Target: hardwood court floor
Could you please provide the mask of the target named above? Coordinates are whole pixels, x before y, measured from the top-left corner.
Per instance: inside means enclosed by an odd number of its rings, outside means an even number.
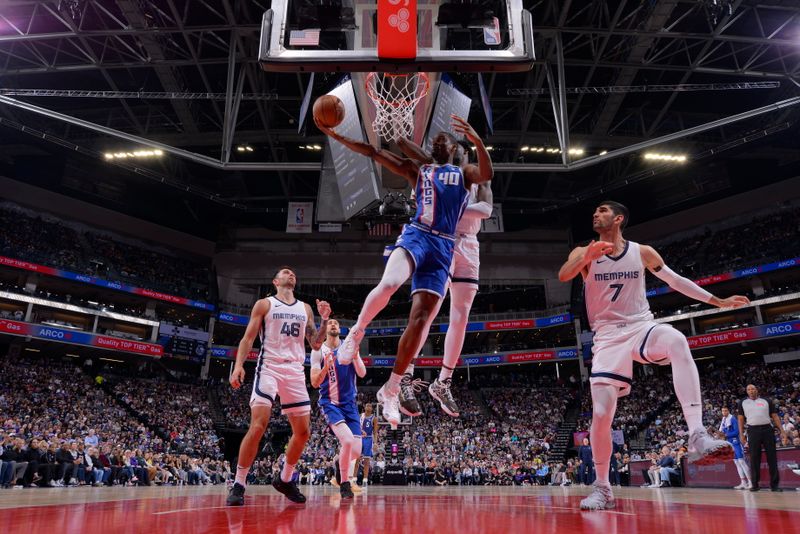
[[[554,532],[574,534],[655,533],[800,533],[800,491],[750,493],[733,490],[616,488],[617,508],[609,511],[583,512],[578,509],[579,500],[590,491],[585,487],[371,487],[351,501],[342,501],[334,488],[302,487],[308,498],[306,505],[293,505],[269,486],[249,486],[244,507],[225,507],[226,489],[220,485],[203,487],[91,488],[0,490],[0,532],[33,534],[80,533],[118,534],[139,532],[168,533],[340,533],[481,533],[504,532],[540,534]]]

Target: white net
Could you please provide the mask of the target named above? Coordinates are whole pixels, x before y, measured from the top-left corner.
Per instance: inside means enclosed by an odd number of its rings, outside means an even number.
[[[395,141],[400,138],[409,138],[413,135],[414,123],[414,111],[418,102],[429,92],[429,81],[426,73],[393,74],[372,72],[368,75],[366,81],[366,91],[376,108],[376,116],[373,122],[373,128],[377,135],[388,141]]]

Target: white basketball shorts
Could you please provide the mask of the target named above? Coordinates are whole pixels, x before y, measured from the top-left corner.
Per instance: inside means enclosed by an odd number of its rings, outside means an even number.
[[[282,413],[288,415],[302,415],[309,414],[311,410],[311,404],[306,385],[304,366],[291,362],[282,362],[260,361],[257,366],[255,379],[250,401],[250,406],[274,404],[276,398],[280,398]]]
[[[470,235],[459,235],[455,243],[453,258],[453,263],[451,269],[451,282],[458,282],[479,284],[479,268],[480,264],[479,255],[479,242],[476,236]]]
[[[664,354],[655,354],[648,350],[647,342],[653,330],[659,328],[673,328],[668,324],[651,321],[640,321],[635,323],[603,326],[595,333],[592,350],[593,355],[590,379],[591,383],[611,384],[618,387],[618,395],[621,397],[630,394],[634,361],[644,364],[652,364],[665,365],[669,363],[669,357]]]

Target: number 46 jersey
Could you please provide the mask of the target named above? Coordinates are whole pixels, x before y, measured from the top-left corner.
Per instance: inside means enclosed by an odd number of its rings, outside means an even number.
[[[639,244],[628,240],[620,256],[613,257],[606,255],[590,263],[584,287],[586,306],[591,329],[596,332],[604,326],[611,325],[621,326],[641,321],[649,321],[653,319],[646,296],[645,281],[645,269],[641,256]]]
[[[268,366],[269,362],[277,363],[295,363],[301,366],[305,363],[305,348],[304,341],[306,325],[308,320],[306,305],[302,301],[296,300],[292,303],[286,303],[274,296],[266,298],[270,303],[270,310],[265,316],[263,325],[260,333],[261,339],[261,347],[259,357],[259,361],[263,358]]]

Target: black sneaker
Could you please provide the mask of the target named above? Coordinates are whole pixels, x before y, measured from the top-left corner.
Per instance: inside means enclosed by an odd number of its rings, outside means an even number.
[[[405,415],[414,417],[422,415],[421,407],[415,396],[415,392],[419,392],[428,383],[420,379],[412,379],[412,374],[404,374],[400,384],[400,391],[399,395],[400,407],[400,411]]]
[[[451,393],[451,377],[441,381],[437,378],[430,385],[428,389],[431,397],[438,401],[444,412],[453,417],[459,417],[459,409]]]
[[[341,498],[346,499],[350,499],[354,498],[354,494],[351,488],[350,481],[340,484],[340,492]]]
[[[272,485],[275,489],[286,496],[290,501],[297,503],[306,503],[306,498],[300,491],[295,481],[287,483],[281,480],[280,476],[275,478]]]
[[[771,488],[771,491],[774,492],[783,492],[783,489],[779,487],[774,487],[776,488]]]
[[[240,506],[244,505],[245,486],[241,485],[240,483],[236,482],[231,488],[226,502],[227,506]]]

